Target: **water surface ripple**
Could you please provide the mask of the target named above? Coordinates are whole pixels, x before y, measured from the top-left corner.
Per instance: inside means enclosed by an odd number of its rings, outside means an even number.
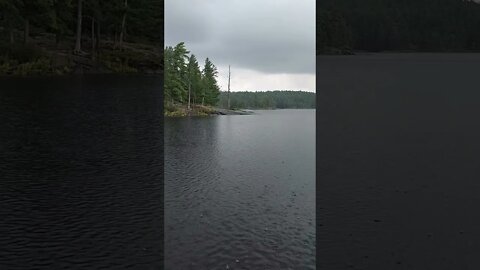
[[[274,111],[257,111],[256,115],[242,116],[223,116],[202,118],[166,119],[165,128],[165,269],[315,269],[315,110],[279,110]]]
[[[1,79],[0,84],[0,207],[0,269],[160,269],[162,260],[163,140],[163,134],[160,92],[163,83],[157,78],[151,77],[90,76],[86,77],[20,79]]]

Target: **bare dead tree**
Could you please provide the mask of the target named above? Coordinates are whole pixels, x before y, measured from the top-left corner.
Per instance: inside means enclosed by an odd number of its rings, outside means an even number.
[[[76,53],[80,53],[81,51],[81,45],[82,27],[82,4],[83,6],[82,0],[78,0],[77,15],[77,21],[76,38],[76,42],[74,52]]]
[[[228,85],[227,100],[227,109],[230,109],[230,78],[231,74],[230,69],[230,64],[229,66],[228,81]]]
[[[126,20],[127,14],[128,3],[127,1],[129,0],[125,0],[124,5],[124,9],[125,9],[123,14],[122,21],[121,30],[119,40],[119,44],[121,48],[123,44],[123,42],[125,31]]]

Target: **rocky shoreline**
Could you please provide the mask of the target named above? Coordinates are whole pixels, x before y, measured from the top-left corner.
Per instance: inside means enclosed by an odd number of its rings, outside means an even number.
[[[198,105],[192,105],[191,109],[189,110],[186,105],[182,104],[178,104],[172,105],[170,104],[165,106],[165,110],[164,115],[167,117],[177,117],[200,116],[223,115],[250,115],[255,113],[250,110],[238,110],[226,109],[208,106]]]
[[[215,108],[215,111],[212,113],[210,114],[217,115],[249,115],[254,114],[254,112],[249,110],[231,110],[225,109]]]

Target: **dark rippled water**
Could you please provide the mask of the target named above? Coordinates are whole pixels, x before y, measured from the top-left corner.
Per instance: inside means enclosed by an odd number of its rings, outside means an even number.
[[[479,167],[480,139],[480,93],[479,80],[480,54],[377,54],[346,56],[317,56],[318,120],[318,209],[317,213],[318,231],[318,257],[320,269],[480,269],[480,211],[480,172]]]
[[[88,76],[83,77],[28,79],[0,79],[0,269],[160,269],[162,256],[163,134],[161,102],[162,83],[159,78],[149,77]]]
[[[278,110],[273,111],[257,111],[255,115],[241,116],[224,116],[199,118],[165,119],[165,269],[315,269],[315,110]]]

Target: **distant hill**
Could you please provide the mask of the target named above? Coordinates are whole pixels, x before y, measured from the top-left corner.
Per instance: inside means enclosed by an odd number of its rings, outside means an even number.
[[[480,51],[480,4],[474,1],[463,0],[330,0],[317,1],[317,54],[347,54],[356,51],[368,51],[372,52],[389,51],[424,51],[431,52]]]
[[[316,102],[316,94],[311,92],[300,91],[277,90],[273,91],[262,91],[250,92],[246,91],[238,92],[230,92],[230,104],[232,109],[286,109],[295,108],[299,109],[315,108]],[[220,92],[220,99],[218,105],[221,107],[227,107],[227,92]]]

